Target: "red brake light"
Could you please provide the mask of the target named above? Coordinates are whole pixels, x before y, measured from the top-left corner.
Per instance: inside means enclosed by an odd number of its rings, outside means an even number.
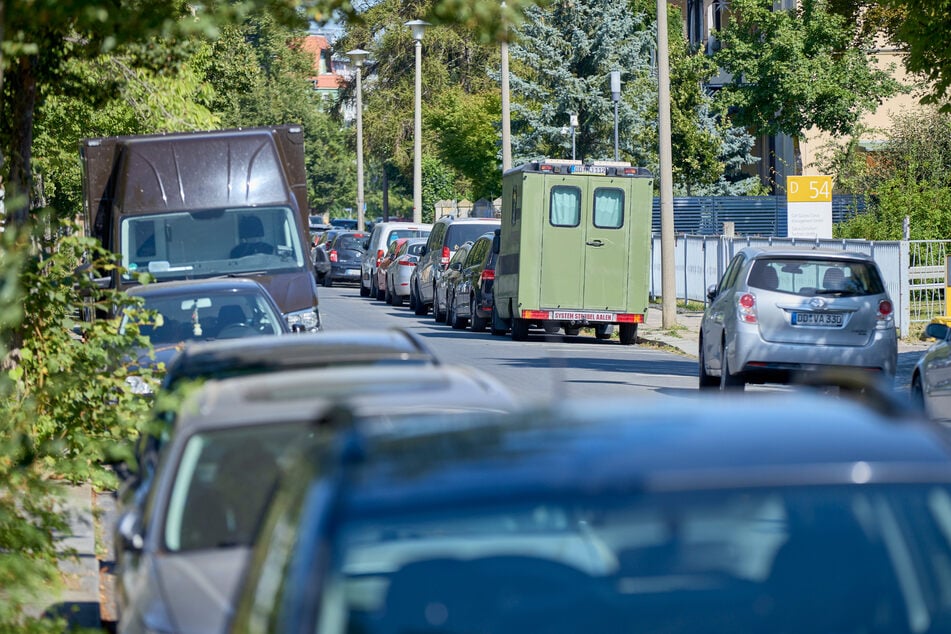
[[[878,307],[878,312],[881,318],[886,318],[893,313],[893,307],[892,303],[888,300],[881,300]]]
[[[398,263],[399,265],[408,266],[416,266],[416,262],[411,260],[399,260]]]
[[[376,260],[376,264],[378,267],[384,254],[384,252],[381,248],[377,253]]]
[[[328,257],[331,262],[337,262],[338,258],[336,250],[332,250],[328,252]]]
[[[755,296],[750,293],[745,293],[738,299],[738,315],[741,320],[746,323],[757,323],[757,318],[755,308]]]
[[[443,266],[447,266],[449,262],[450,258],[450,251],[448,247],[444,246],[442,250],[441,263]]]
[[[484,281],[489,280],[494,280],[495,276],[494,269],[484,269],[481,274],[480,278]]]

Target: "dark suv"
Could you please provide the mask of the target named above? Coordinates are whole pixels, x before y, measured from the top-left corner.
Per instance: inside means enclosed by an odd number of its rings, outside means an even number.
[[[410,304],[416,315],[425,315],[433,304],[434,292],[439,277],[448,265],[450,259],[458,247],[469,241],[474,241],[486,232],[500,227],[500,220],[496,218],[464,218],[444,217],[435,222],[426,245],[421,253],[419,261],[413,273],[410,285]]]

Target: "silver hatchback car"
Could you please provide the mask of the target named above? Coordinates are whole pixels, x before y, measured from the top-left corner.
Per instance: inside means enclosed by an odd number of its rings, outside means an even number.
[[[897,339],[894,310],[875,260],[863,254],[815,249],[746,248],[735,255],[718,284],[708,289],[708,305],[701,324],[699,352],[699,379],[701,388],[742,389],[746,383],[789,382],[796,373],[847,367],[879,372],[888,381],[893,381],[897,363]]]

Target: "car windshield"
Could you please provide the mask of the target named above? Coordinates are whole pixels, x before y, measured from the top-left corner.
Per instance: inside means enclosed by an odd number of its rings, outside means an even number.
[[[250,545],[278,474],[286,449],[306,442],[313,433],[313,425],[296,423],[240,427],[195,434],[189,439],[179,460],[172,491],[166,510],[163,536],[166,548],[173,552]]]
[[[951,619],[951,489],[946,485],[857,486],[721,491],[587,498],[574,505],[543,500],[502,506],[419,509],[404,515],[371,516],[344,524],[338,561],[337,587],[327,591],[322,613],[348,614],[347,632],[691,632],[928,632]]]
[[[149,272],[159,281],[221,275],[300,270],[304,265],[304,252],[293,210],[286,207],[240,208],[130,216],[122,219],[120,227],[120,249],[125,280],[134,281],[139,273]]]
[[[460,223],[451,224],[448,228],[445,243],[452,251],[456,250],[466,242],[473,242],[488,230],[492,228],[492,225],[485,223]]]
[[[885,292],[884,285],[876,267],[872,264],[862,261],[833,259],[771,258],[760,258],[753,263],[747,283],[750,287],[777,291],[804,296],[825,295],[843,295],[860,296],[881,294]]]
[[[236,292],[232,290],[212,292],[197,290],[193,292],[173,295],[144,296],[144,310],[157,312],[153,325],[139,325],[140,334],[147,336],[153,346],[190,341],[202,341],[237,338],[259,335],[274,335],[282,333],[280,317],[261,293]],[[136,310],[130,310],[123,318],[123,329],[130,319],[138,319]]]

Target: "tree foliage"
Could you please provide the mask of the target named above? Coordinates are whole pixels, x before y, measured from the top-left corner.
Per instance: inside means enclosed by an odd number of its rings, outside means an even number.
[[[869,53],[874,44],[870,35],[864,35],[857,25],[850,25],[842,15],[829,11],[829,0],[803,0],[797,10],[775,11],[772,0],[732,0],[730,24],[721,35],[723,47],[715,56],[716,63],[733,76],[733,81],[721,90],[721,98],[726,105],[736,109],[736,121],[758,134],[784,133],[793,137],[801,137],[804,131],[814,128],[836,135],[851,134],[863,114],[874,110],[883,99],[898,93],[900,87],[887,70],[873,67]]]
[[[951,225],[951,114],[940,112],[936,107],[927,107],[918,111],[902,113],[894,118],[881,149],[872,155],[856,156],[849,145],[827,159],[841,171],[836,172],[837,184],[847,185],[857,193],[866,195],[868,211],[853,217],[835,228],[837,236],[878,240],[902,240],[904,218],[909,217],[911,239],[947,239]],[[869,167],[868,160],[875,161]]]

